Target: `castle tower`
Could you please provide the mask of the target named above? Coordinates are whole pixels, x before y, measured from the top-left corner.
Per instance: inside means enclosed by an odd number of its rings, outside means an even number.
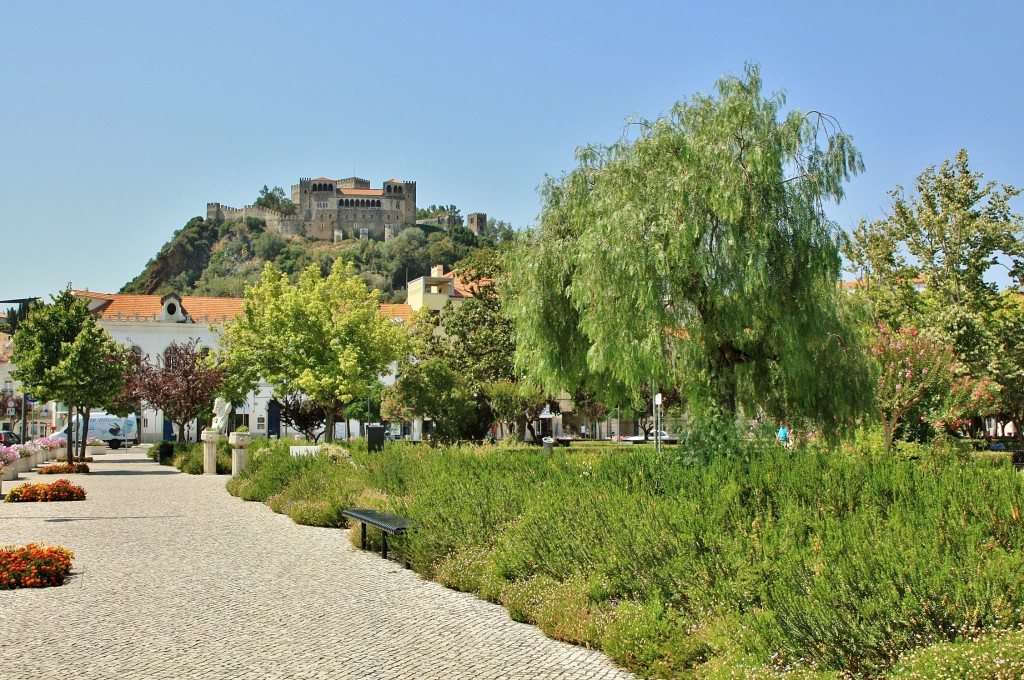
[[[467,217],[467,227],[477,236],[483,235],[487,233],[487,215],[484,213],[470,213]]]
[[[400,216],[394,227],[396,233],[402,229],[415,224],[416,208],[416,183],[394,179],[383,182],[383,193],[386,209],[395,212]]]

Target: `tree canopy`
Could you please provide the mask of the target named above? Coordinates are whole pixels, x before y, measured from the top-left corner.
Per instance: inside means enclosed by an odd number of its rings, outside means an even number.
[[[281,187],[275,186],[272,190],[265,184],[260,191],[259,196],[254,203],[254,205],[275,211],[285,215],[292,215],[296,214],[298,207],[286,195]]]
[[[985,388],[968,390],[986,396],[986,406],[1018,420],[1024,412],[1021,379],[1024,374],[1024,358],[1018,350],[1019,331],[1024,320],[1020,297],[1016,291],[998,292],[992,273],[1003,268],[1018,285],[1024,272],[1024,219],[1010,209],[1010,201],[1022,192],[1017,188],[984,180],[984,174],[970,169],[968,151],[960,149],[955,158],[925,169],[917,178],[913,192],[899,187],[890,192],[893,202],[889,216],[871,223],[861,223],[843,251],[861,282],[858,288],[871,306],[875,321],[896,327],[913,325],[922,329],[938,341],[950,346],[963,374]],[[947,406],[944,421],[957,423],[958,415],[979,415],[977,409]],[[987,405],[988,390],[999,399]]]
[[[793,110],[783,116],[784,95],[762,96],[759,68],[748,64],[743,77],[725,77],[718,82],[716,95],[697,95],[672,107],[671,114],[653,121],[636,120],[637,137],[605,146],[588,146],[577,151],[578,168],[545,184],[540,228],[523,242],[512,278],[510,308],[517,330],[517,363],[550,392],[573,391],[583,381],[611,404],[638,395],[643,385],[679,385],[691,409],[698,414],[734,413],[740,405],[757,406],[769,395],[780,410],[830,421],[832,415],[864,409],[871,382],[857,337],[848,322],[837,285],[840,272],[837,228],[825,217],[824,204],[843,199],[843,183],[864,166],[850,138],[829,115]],[[849,374],[840,382],[836,371]]]
[[[403,355],[406,342],[403,330],[380,313],[377,291],[369,291],[353,270],[337,259],[326,279],[315,264],[302,272],[295,284],[290,283],[287,275],[268,263],[259,284],[247,288],[241,316],[225,327],[222,348],[223,357],[230,372],[247,378],[252,385],[258,375],[272,385],[279,394],[304,394],[324,408],[327,422],[327,441],[332,440],[335,415],[355,399],[363,396],[396,359]]]
[[[185,441],[185,425],[205,413],[209,413],[215,396],[222,387],[224,379],[224,368],[212,365],[208,356],[208,351],[194,338],[184,343],[172,341],[162,355],[154,361],[141,361],[137,390],[139,398],[153,409],[162,410],[167,419],[178,425],[178,441]]]
[[[84,417],[83,431],[87,431],[89,409],[106,408],[115,404],[123,391],[131,365],[128,350],[113,339],[98,323],[85,301],[77,298],[68,287],[52,298],[52,304],[34,304],[14,336],[15,349],[10,361],[17,367],[11,375],[41,400],[64,402],[68,407],[69,422],[76,407]],[[68,462],[72,462],[72,437],[68,437]]]

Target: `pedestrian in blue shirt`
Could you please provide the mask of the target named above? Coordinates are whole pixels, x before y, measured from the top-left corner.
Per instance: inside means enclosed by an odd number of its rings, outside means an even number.
[[[788,428],[784,420],[782,421],[778,430],[777,439],[785,448],[790,448],[791,444]]]

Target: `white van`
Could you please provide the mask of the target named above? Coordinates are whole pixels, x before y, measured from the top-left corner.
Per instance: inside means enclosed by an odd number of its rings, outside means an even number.
[[[91,412],[89,418],[87,439],[98,439],[104,441],[111,449],[117,449],[123,446],[130,446],[139,444],[139,434],[137,421],[135,415],[123,418],[102,412]],[[74,420],[74,441],[81,441],[81,416],[76,416]],[[64,430],[54,433],[51,437],[61,439],[67,438],[69,428],[65,426]]]

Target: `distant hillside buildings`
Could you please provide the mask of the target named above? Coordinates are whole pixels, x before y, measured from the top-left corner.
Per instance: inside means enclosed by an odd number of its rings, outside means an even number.
[[[207,203],[207,219],[212,222],[220,222],[251,217],[263,220],[268,228],[283,234],[299,235],[319,240],[337,242],[347,239],[363,239],[388,240],[404,229],[416,225],[416,182],[393,179],[385,181],[380,188],[372,189],[369,180],[353,177],[338,180],[321,177],[316,179],[301,178],[299,184],[291,186],[291,200],[298,210],[295,215],[285,215],[276,211],[252,205],[241,208],[235,208],[216,203]],[[468,216],[469,228],[479,235],[486,229],[486,214],[474,213]]]

